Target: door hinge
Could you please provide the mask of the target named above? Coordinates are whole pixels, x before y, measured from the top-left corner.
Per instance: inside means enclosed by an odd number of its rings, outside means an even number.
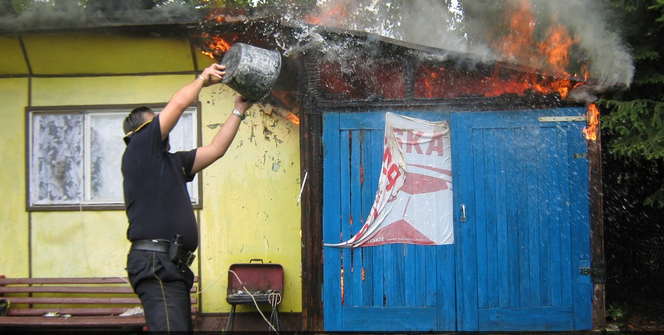
[[[587,153],[575,153],[574,155],[573,153],[573,158],[576,159],[586,159],[587,157]]]
[[[607,275],[606,270],[606,266],[604,262],[593,262],[592,267],[585,267],[579,268],[580,275],[591,276],[591,281],[594,283],[606,283]]]

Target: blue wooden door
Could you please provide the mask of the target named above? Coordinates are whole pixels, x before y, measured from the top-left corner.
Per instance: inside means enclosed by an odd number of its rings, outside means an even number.
[[[446,331],[555,330],[590,329],[592,284],[589,277],[580,275],[578,269],[589,265],[588,175],[585,140],[580,132],[585,122],[547,122],[552,117],[583,115],[582,108],[521,112],[442,113],[402,113],[409,116],[432,121],[450,120],[452,141],[455,245],[427,246],[395,244],[354,249],[324,248],[324,277],[323,290],[324,330],[329,331]],[[325,244],[345,241],[355,234],[363,224],[374,201],[382,158],[385,113],[344,113],[330,112],[324,114],[323,147],[324,165],[323,236]]]
[[[324,248],[324,280],[323,289],[324,327],[326,331],[428,331],[456,329],[454,258],[454,245],[430,246],[390,244],[389,245],[348,249],[329,247]],[[324,179],[323,238],[326,243],[344,242],[356,233],[367,218],[376,194],[383,150],[385,113],[325,113],[324,118],[323,143],[324,147]],[[445,120],[448,114],[409,115],[432,120]]]
[[[456,215],[458,222],[456,226],[458,331],[541,330],[554,331],[590,329],[592,288],[589,277],[580,274],[579,269],[588,266],[590,259],[587,144],[581,130],[586,122],[573,122],[563,116],[584,116],[584,109],[560,109],[523,112],[483,113],[461,113],[451,115]]]

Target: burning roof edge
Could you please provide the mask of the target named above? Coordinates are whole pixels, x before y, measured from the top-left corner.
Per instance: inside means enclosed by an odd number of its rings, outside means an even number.
[[[206,28],[213,33],[247,33],[246,27],[253,26],[257,31],[282,32],[288,29],[288,35],[292,37],[297,35],[300,40],[287,42],[279,44],[293,45],[293,50],[304,50],[321,46],[314,41],[317,35],[329,43],[353,40],[367,45],[378,44],[410,51],[418,54],[422,57],[440,60],[453,60],[459,63],[482,64],[489,66],[499,64],[504,68],[508,68],[517,71],[531,73],[541,73],[538,69],[514,63],[504,62],[494,58],[471,53],[439,48],[387,37],[375,33],[348,29],[330,26],[323,26],[290,22],[274,17],[254,17],[240,20],[228,20]],[[289,51],[282,47],[285,52]],[[269,42],[275,43],[275,40]]]
[[[386,37],[375,33],[322,26],[303,26],[307,29],[311,29],[323,35],[330,36],[334,35],[344,38],[352,38],[366,42],[382,44],[404,49],[416,54],[419,59],[441,62],[451,62],[460,66],[484,68],[498,68],[516,73],[535,75],[544,81],[549,80],[569,80],[572,88],[564,100],[575,103],[587,103],[596,101],[599,96],[606,96],[623,92],[628,87],[623,84],[613,84],[607,85],[599,84],[600,80],[591,77],[587,78],[572,77],[563,74],[559,75],[542,69],[509,61],[502,60],[495,57],[487,57],[471,53],[439,48]]]
[[[529,66],[507,61],[503,61],[496,58],[471,53],[439,48],[410,42],[387,37],[374,33],[333,27],[319,26],[309,26],[309,29],[313,29],[322,34],[344,36],[371,43],[381,43],[402,48],[418,53],[423,57],[436,58],[441,61],[448,60],[453,60],[459,63],[465,63],[482,64],[488,66],[500,65],[503,68],[519,72],[537,74],[550,77],[557,77],[554,75],[546,73],[540,69]],[[567,78],[573,81],[583,81],[578,78]]]
[[[278,15],[270,14],[263,15],[238,11],[233,11],[221,14],[223,19],[219,22],[209,21],[210,11],[180,8],[174,9],[159,9],[118,11],[109,13],[78,11],[76,15],[54,14],[41,16],[38,12],[31,15],[4,16],[0,22],[0,35],[18,35],[28,33],[46,33],[62,31],[82,31],[92,29],[131,30],[131,31],[155,34],[166,32],[181,32],[194,30],[198,33],[208,30],[212,33],[219,31],[243,34],[255,34],[250,39],[255,39],[271,45],[280,47],[287,54],[289,45],[295,45],[294,50],[320,47],[315,43],[308,45],[306,39],[315,39],[314,35],[328,41],[352,40],[367,46],[376,45],[403,50],[416,54],[418,58],[436,61],[449,61],[455,63],[489,68],[498,66],[503,69],[523,73],[536,74],[544,78],[558,78],[555,74],[547,73],[539,69],[516,63],[470,53],[439,48],[387,37],[374,33],[328,26],[320,26],[288,21]],[[577,78],[564,78],[574,82],[585,84],[583,95],[600,93],[608,91],[621,91],[626,87],[593,87],[592,80],[587,81]]]

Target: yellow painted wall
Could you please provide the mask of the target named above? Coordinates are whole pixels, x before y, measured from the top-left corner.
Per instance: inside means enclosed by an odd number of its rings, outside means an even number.
[[[0,74],[17,75],[25,75],[29,74],[28,70],[28,66],[25,60],[21,47],[19,38],[15,36],[0,36],[0,55],[1,59],[0,64]]]
[[[129,244],[125,237],[127,222],[126,215],[121,211],[75,211],[73,212],[36,212],[31,214],[32,228],[31,238],[32,242],[31,256],[33,277],[86,277],[91,276],[126,277],[124,270]]]
[[[77,76],[77,67],[65,69],[73,74],[60,77],[40,77],[13,79],[0,79],[0,97],[3,104],[0,114],[0,144],[4,149],[0,155],[3,172],[0,176],[0,203],[3,232],[0,238],[5,254],[0,272],[8,276],[26,276],[31,272],[36,277],[126,276],[124,269],[129,243],[126,239],[127,220],[124,211],[80,211],[26,212],[25,147],[25,108],[30,100],[32,106],[53,106],[166,103],[177,89],[195,78],[194,67],[190,64],[190,74],[127,75],[111,76]],[[250,111],[227,155],[203,172],[203,208],[197,211],[201,235],[198,261],[193,266],[195,273],[201,277],[202,311],[206,313],[225,312],[231,310],[225,301],[228,268],[231,264],[248,262],[252,257],[283,264],[286,273],[284,298],[280,310],[286,312],[301,312],[300,208],[296,201],[300,187],[299,164],[299,128],[275,114],[267,115],[257,104]],[[234,92],[220,85],[203,89],[201,96],[201,130],[204,145],[211,140],[232,109]],[[84,68],[88,69],[105,64],[116,56],[110,48],[107,55],[87,59]],[[159,70],[176,72],[183,71],[178,64]],[[154,43],[166,45],[169,52],[179,54],[171,48],[176,42]],[[86,43],[104,43],[103,39],[86,38]],[[182,54],[189,54],[189,45],[184,43]],[[57,50],[59,57],[67,57],[66,50]],[[33,64],[33,68],[45,69],[44,64]],[[66,40],[62,45],[71,46]],[[38,39],[26,39],[33,43]]]
[[[0,224],[0,244],[4,250],[0,259],[0,275],[13,276],[29,276],[29,217],[25,211],[26,198],[25,141],[25,125],[24,108],[28,100],[28,80],[24,78],[19,79],[0,79],[0,131],[0,166],[2,170],[0,174]]]
[[[167,102],[180,87],[189,80],[193,80],[194,75],[162,75],[158,76],[133,76],[111,77],[84,77],[62,78],[32,78],[32,106],[50,106],[128,104],[159,103]]]
[[[187,37],[169,38],[160,38],[152,35],[144,36],[134,36],[126,34],[115,34],[108,32],[89,33],[85,32],[73,32],[68,34],[56,33],[48,33],[23,36],[23,41],[33,73],[40,75],[102,74],[113,73],[125,74],[136,73],[176,72],[192,70],[192,56]]]
[[[299,127],[275,115],[268,115],[255,106],[250,110],[226,156],[205,171],[203,178],[205,193],[205,210],[201,212],[201,288],[206,290],[202,301],[205,312],[229,312],[229,305],[217,303],[226,296],[228,269],[232,263],[246,263],[255,258],[268,262],[283,264],[285,272],[285,284],[283,300],[280,310],[286,312],[301,311],[301,265],[300,209],[296,202],[300,187],[299,140]],[[204,105],[203,124],[205,139],[209,141],[232,107],[223,104],[218,108]],[[231,101],[222,94],[220,100]],[[209,113],[211,108],[215,108],[215,112]]]

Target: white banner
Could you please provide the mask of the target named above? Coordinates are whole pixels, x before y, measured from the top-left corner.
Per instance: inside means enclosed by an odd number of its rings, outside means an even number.
[[[359,232],[347,241],[337,244],[326,244],[326,246],[347,247],[375,246],[392,243],[435,245],[450,244],[454,243],[452,206],[452,184],[450,131],[447,121],[431,122],[402,116],[387,112],[386,119],[385,138],[382,165],[376,197],[369,216]]]

